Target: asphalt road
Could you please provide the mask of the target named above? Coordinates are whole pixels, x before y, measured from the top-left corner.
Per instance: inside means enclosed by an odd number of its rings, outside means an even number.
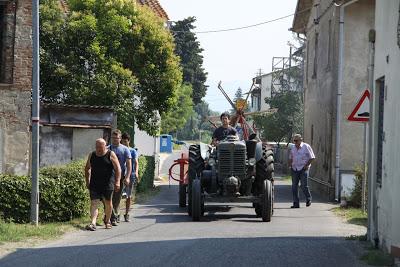
[[[303,203],[301,209],[290,209],[290,184],[277,180],[275,188],[275,211],[271,223],[266,223],[257,218],[250,203],[234,204],[229,206],[212,204],[206,207],[205,217],[199,222],[192,222],[185,209],[177,206],[178,185],[161,185],[161,193],[144,205],[134,205],[134,220],[128,223],[122,222],[111,230],[106,230],[101,227],[95,232],[79,231],[68,234],[61,239],[41,247],[20,249],[0,259],[0,266],[164,266],[336,266],[364,266],[359,257],[363,252],[358,242],[345,240],[345,236],[365,233],[365,228],[344,223],[330,211],[335,205],[315,201],[307,209]]]

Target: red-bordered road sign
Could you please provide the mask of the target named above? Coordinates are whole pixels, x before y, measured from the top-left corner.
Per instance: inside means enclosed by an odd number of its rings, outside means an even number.
[[[348,117],[349,122],[350,121],[363,122],[368,122],[370,117],[369,110],[370,94],[368,89],[366,89],[355,107],[351,113]]]

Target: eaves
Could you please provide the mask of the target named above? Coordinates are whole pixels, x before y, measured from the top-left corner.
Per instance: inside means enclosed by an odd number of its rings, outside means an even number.
[[[291,31],[298,33],[305,34],[307,26],[313,5],[313,0],[298,0],[297,3],[293,21]]]

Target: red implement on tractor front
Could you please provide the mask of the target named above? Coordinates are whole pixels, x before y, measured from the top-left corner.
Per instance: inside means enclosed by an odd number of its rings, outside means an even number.
[[[169,182],[171,179],[176,181],[179,182],[179,206],[182,207],[186,207],[186,194],[188,183],[188,165],[189,161],[188,158],[188,154],[182,153],[180,158],[176,160],[174,160],[174,164],[169,168]],[[173,170],[178,168],[178,164],[179,166],[179,173],[173,172]],[[179,174],[179,178],[177,177]]]

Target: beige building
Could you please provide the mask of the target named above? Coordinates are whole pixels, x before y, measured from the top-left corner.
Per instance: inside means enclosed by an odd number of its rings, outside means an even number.
[[[112,107],[100,106],[77,105],[55,104],[46,103],[41,105],[40,112],[41,123],[40,132],[40,167],[66,164],[74,160],[86,159],[89,153],[95,150],[95,140],[99,138],[103,138],[110,144],[111,130],[116,128],[116,116]]]
[[[346,119],[351,113],[363,91],[367,88],[368,80],[367,72],[368,62],[368,32],[374,25],[375,0],[342,1],[342,6],[336,5],[334,1],[326,0],[298,0],[292,30],[293,31],[306,37],[306,51],[304,71],[304,140],[312,146],[317,158],[311,170],[310,178],[312,189],[331,199],[339,199],[341,186],[340,179],[344,174],[352,174],[356,165],[362,164],[363,156],[363,123],[350,122]],[[340,57],[342,51],[344,57]]]
[[[400,111],[400,8],[400,0],[386,0],[376,2],[375,21],[376,40],[375,45],[375,62],[373,86],[371,93],[371,102],[370,139],[369,180],[369,238],[374,241],[387,251],[400,259],[400,210],[399,206],[400,200],[400,176],[399,172],[400,154],[400,144],[399,137],[400,121],[399,117]]]

